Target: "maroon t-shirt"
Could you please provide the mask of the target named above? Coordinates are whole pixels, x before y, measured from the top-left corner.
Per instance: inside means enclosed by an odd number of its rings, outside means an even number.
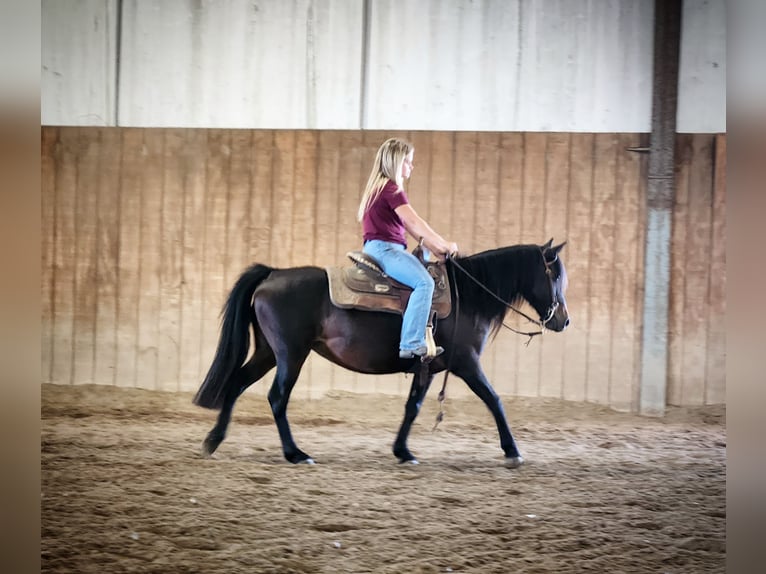
[[[406,193],[403,189],[400,190],[394,181],[388,180],[381,191],[366,211],[362,221],[364,241],[373,240],[381,240],[401,244],[407,247],[406,236],[406,230],[401,220],[394,210],[400,206],[409,203]]]

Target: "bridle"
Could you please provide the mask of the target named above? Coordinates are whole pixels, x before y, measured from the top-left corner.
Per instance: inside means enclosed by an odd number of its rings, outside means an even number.
[[[544,253],[541,251],[546,270],[545,271],[546,275],[549,279],[549,285],[551,304],[550,304],[545,318],[540,321],[541,329],[552,319],[559,306],[559,302],[555,294],[553,271],[552,266],[558,259],[558,254],[550,261],[546,261]]]
[[[453,258],[451,260],[452,264],[470,279],[504,306],[525,318],[529,321],[539,326],[540,331],[528,332],[520,331],[502,322],[502,326],[518,334],[524,335],[529,337],[525,344],[528,345],[533,337],[538,335],[542,335],[546,326],[552,319],[559,305],[555,292],[552,265],[558,260],[558,253],[551,261],[547,261],[541,248],[540,252],[545,266],[545,273],[549,280],[548,282],[551,302],[546,312],[545,317],[536,320],[518,309],[508,302],[504,300],[494,293],[463,267]]]

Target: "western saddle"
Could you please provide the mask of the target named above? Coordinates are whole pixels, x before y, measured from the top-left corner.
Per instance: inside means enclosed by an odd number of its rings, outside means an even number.
[[[333,304],[340,308],[379,311],[402,314],[412,292],[411,288],[396,281],[384,273],[379,263],[371,256],[361,251],[351,251],[346,254],[355,264],[350,267],[327,267],[330,297]],[[413,250],[413,254],[422,262],[429,274],[433,277],[435,285],[430,316],[441,319],[447,317],[451,310],[451,298],[446,268],[443,263],[427,261],[423,258],[423,249],[419,246]]]

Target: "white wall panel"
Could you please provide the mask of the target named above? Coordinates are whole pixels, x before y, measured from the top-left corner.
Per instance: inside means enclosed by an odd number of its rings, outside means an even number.
[[[125,2],[121,73],[120,124],[126,126],[157,126],[267,128],[353,128],[358,125],[361,77],[362,3],[343,0],[305,0],[248,2],[232,0],[218,2],[195,0],[165,2],[157,1]]]
[[[55,125],[93,125],[266,128],[639,132],[650,132],[652,76],[653,0],[180,0],[43,0],[42,124]],[[725,132],[725,0],[685,0],[681,57],[678,128],[679,132]],[[117,5],[122,4],[121,47],[117,50]],[[368,23],[364,21],[365,4],[369,5]]]
[[[366,128],[498,130],[527,131],[597,131],[620,132],[650,131],[651,108],[652,2],[589,1],[585,0],[465,0],[447,3],[434,0],[411,2],[404,0],[381,0],[373,3]]]
[[[115,85],[117,17],[116,0],[43,0],[41,14],[41,124],[53,125],[105,126],[115,124]]]
[[[685,0],[683,13],[679,79],[679,89],[677,123],[677,132],[721,133],[726,131],[726,7],[725,0]]]

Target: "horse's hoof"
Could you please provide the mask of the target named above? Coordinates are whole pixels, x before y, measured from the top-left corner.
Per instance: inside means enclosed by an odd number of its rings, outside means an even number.
[[[298,462],[297,464],[314,465],[317,463],[310,457]]]
[[[403,459],[398,462],[402,465],[416,465],[420,464],[418,460],[414,458],[410,458],[412,459]]]
[[[503,465],[507,468],[512,469],[520,467],[524,462],[523,457],[520,456],[516,457],[506,457]]]
[[[206,440],[202,445],[200,453],[201,457],[207,459],[211,458],[214,453],[219,445],[220,444],[213,444]]]

